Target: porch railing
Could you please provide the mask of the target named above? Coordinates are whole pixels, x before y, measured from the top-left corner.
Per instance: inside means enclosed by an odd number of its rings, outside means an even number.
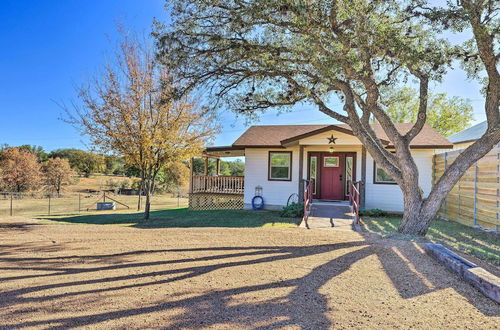
[[[244,177],[218,176],[207,176],[201,175],[199,176],[192,176],[192,193],[211,193],[234,194],[244,194]]]
[[[359,224],[359,217],[360,199],[360,195],[359,190],[356,183],[352,181],[349,181],[349,202],[351,206],[352,210],[352,212],[355,216],[355,220],[356,224]]]
[[[306,187],[304,191],[304,212],[303,221],[307,221],[310,214],[312,201],[312,188],[313,180],[304,180],[305,185]]]

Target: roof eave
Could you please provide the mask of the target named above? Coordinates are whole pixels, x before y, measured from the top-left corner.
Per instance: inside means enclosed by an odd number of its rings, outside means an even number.
[[[215,158],[224,157],[237,157],[244,156],[244,152],[245,148],[230,146],[213,146],[211,147],[206,147],[203,151],[203,155],[206,157],[217,157]]]
[[[466,140],[453,142],[453,144],[467,143],[476,141],[479,139],[470,139]]]
[[[410,145],[410,149],[453,149],[453,144],[448,144],[450,145]],[[394,147],[393,145],[389,145],[385,147],[388,149],[394,149]]]
[[[247,148],[286,148],[285,146],[281,145],[232,145],[235,147],[244,149]]]

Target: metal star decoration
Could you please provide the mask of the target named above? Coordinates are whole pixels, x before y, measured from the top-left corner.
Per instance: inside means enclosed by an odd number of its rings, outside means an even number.
[[[338,139],[334,137],[333,134],[329,137],[327,137],[328,141],[329,141],[328,144],[336,144],[336,142],[334,142]]]

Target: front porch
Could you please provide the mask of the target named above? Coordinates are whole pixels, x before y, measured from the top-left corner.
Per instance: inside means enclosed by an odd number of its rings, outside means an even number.
[[[238,157],[244,155],[244,150],[227,147],[215,147],[206,149],[203,155],[203,174],[196,173],[195,168],[195,158],[191,159],[190,169],[191,169],[189,192],[189,208],[195,210],[239,209],[243,209],[244,205],[244,176],[233,176],[221,175],[221,158],[226,157]],[[210,162],[215,160],[215,167],[210,172]]]
[[[189,194],[189,208],[195,210],[237,209],[243,209],[244,205],[243,195],[244,191],[244,177],[212,176],[196,175],[192,177],[192,190]]]

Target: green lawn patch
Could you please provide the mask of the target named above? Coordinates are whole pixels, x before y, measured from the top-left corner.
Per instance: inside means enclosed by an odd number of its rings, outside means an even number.
[[[48,220],[67,223],[117,225],[132,226],[142,228],[207,227],[234,227],[238,228],[245,227],[295,227],[300,223],[300,218],[286,218],[280,217],[280,212],[268,211],[226,210],[216,210],[206,211],[190,210],[186,208],[151,211],[151,218],[148,220],[142,220],[143,213],[112,213],[69,216],[52,217]]]
[[[436,220],[432,224],[425,238],[430,241],[435,243],[439,243],[474,256],[496,266],[500,266],[500,235],[465,226],[459,223],[440,220]],[[363,217],[362,221],[366,230],[383,235],[394,235],[401,221],[401,217],[393,216],[389,217]]]

